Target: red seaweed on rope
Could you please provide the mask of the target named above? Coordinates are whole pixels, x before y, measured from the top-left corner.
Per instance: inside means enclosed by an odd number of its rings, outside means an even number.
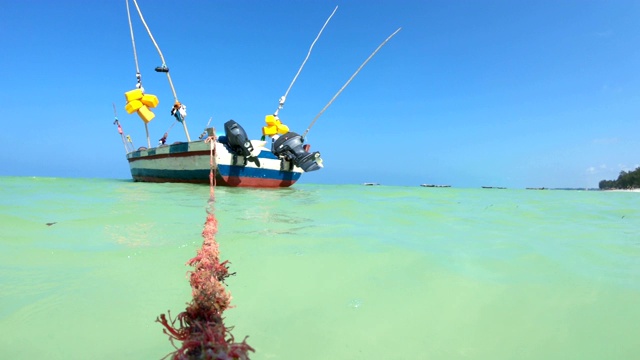
[[[211,143],[210,197],[208,203],[206,221],[202,233],[203,243],[196,256],[188,261],[187,265],[194,267],[189,276],[193,299],[187,306],[186,310],[173,319],[162,314],[155,320],[164,326],[163,332],[168,335],[171,342],[177,350],[166,356],[176,360],[188,360],[201,359],[214,360],[249,359],[249,352],[255,350],[246,343],[246,337],[240,342],[235,342],[233,335],[229,332],[233,329],[225,326],[222,317],[224,311],[230,307],[231,295],[225,288],[224,280],[231,275],[228,270],[228,261],[220,262],[219,255],[219,246],[215,239],[217,231],[217,221],[213,212],[215,179],[213,158],[215,151],[214,138],[210,137],[206,141]],[[175,345],[174,340],[182,341],[182,345],[179,349]]]

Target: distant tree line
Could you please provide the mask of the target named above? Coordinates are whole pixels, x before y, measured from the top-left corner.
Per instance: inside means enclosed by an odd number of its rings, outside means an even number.
[[[625,171],[621,171],[617,179],[618,180],[603,180],[599,182],[599,187],[601,190],[612,189],[631,189],[640,188],[640,166],[634,170],[629,172]]]

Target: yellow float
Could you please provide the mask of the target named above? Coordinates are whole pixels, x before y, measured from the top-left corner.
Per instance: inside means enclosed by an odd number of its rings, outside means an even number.
[[[125,93],[125,96],[127,103],[125,106],[125,110],[130,114],[137,112],[140,118],[146,123],[150,122],[156,115],[149,109],[151,108],[155,108],[159,103],[157,96],[150,94],[144,94],[141,89],[135,89]]]
[[[268,115],[264,118],[267,125],[262,128],[263,135],[268,136],[272,136],[278,134],[286,134],[289,130],[288,126],[282,124],[280,120],[277,116],[272,115]]]

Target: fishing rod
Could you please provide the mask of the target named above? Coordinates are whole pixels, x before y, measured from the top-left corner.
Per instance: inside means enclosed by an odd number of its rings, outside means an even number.
[[[304,139],[312,127],[318,119],[324,112],[328,108],[355,77],[360,71],[379,50],[394,36],[403,28],[399,28],[383,41],[371,54],[360,66],[355,72],[342,87],[316,116],[302,135],[303,140]]]
[[[129,148],[131,147],[129,147],[118,118],[115,103],[112,103],[114,112],[114,120],[113,125],[117,125],[117,129],[119,133],[121,136],[122,140],[125,150],[126,154],[134,150]]]
[[[285,93],[279,100],[279,105],[273,115],[277,118],[279,110],[281,110],[285,104],[286,98],[291,89],[309,58],[313,48],[327,25],[337,10],[339,6],[336,6],[332,13],[325,22],[321,29],[312,43],[304,60],[293,79]]]

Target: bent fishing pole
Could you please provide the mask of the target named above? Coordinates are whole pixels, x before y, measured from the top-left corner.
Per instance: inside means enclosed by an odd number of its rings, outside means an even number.
[[[273,115],[276,117],[278,116],[278,112],[282,109],[285,103],[287,97],[291,89],[309,58],[313,48],[327,25],[337,10],[339,6],[336,6],[332,13],[325,22],[318,34],[312,43],[304,60],[294,77],[288,88],[283,96],[279,100],[279,105]]]
[[[335,100],[341,93],[349,84],[355,77],[360,71],[381,48],[394,36],[402,29],[398,27],[398,29],[383,41],[372,53],[360,66],[342,87],[316,116],[302,135],[303,140],[318,119]]]

